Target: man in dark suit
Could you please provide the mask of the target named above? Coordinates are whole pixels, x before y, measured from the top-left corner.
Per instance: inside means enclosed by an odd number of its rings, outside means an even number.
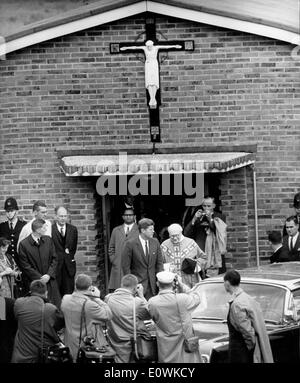
[[[163,261],[159,241],[155,238],[153,238],[154,228],[154,223],[151,219],[143,218],[138,223],[139,234],[138,238],[126,242],[122,255],[122,264],[123,274],[133,274],[137,277],[139,282],[143,285],[145,299],[148,299],[157,293],[156,278],[157,273],[163,270]]]
[[[282,236],[280,231],[272,231],[272,232],[268,234],[268,239],[273,252],[272,256],[270,258],[270,263],[283,262],[287,261],[289,256],[287,250],[284,246],[283,248],[282,240]]]
[[[0,237],[3,237],[10,241],[10,245],[9,245],[7,253],[13,258],[18,266],[17,245],[20,233],[22,229],[26,224],[26,222],[18,218],[18,210],[19,210],[17,202],[12,196],[6,199],[4,206],[4,209],[6,212],[7,221],[0,223]]]
[[[78,231],[76,227],[68,223],[68,210],[62,206],[55,207],[55,222],[52,226],[52,237],[55,247],[58,262],[57,266],[56,279],[60,292],[61,296],[68,294],[72,294],[74,290],[74,279],[76,272],[76,262],[74,258],[76,252],[78,240]]]
[[[293,204],[295,212],[295,217],[299,225],[299,231],[300,229],[300,192],[295,194]],[[283,231],[283,237],[287,235],[286,227],[284,224]]]
[[[59,307],[60,307],[61,299],[56,279],[57,258],[53,241],[51,237],[44,235],[47,229],[47,224],[45,220],[39,219],[35,219],[32,223],[31,227],[32,233],[19,243],[19,258],[20,268],[23,274],[27,289],[29,292],[29,286],[32,281],[38,279],[47,284],[47,286],[49,301]]]
[[[124,223],[114,228],[112,232],[109,244],[109,258],[111,263],[111,267],[109,283],[108,289],[110,293],[121,287],[121,280],[123,276],[122,269],[122,254],[126,241],[133,239],[138,237],[139,233],[138,227],[135,221],[135,216],[133,208],[125,208],[122,218]]]
[[[299,228],[299,224],[296,217],[295,216],[291,216],[286,219],[285,226],[288,235],[283,238],[283,247],[288,253],[288,261],[300,261],[300,241]]]
[[[213,210],[216,208],[214,198],[209,196],[205,196],[203,200],[202,205],[197,209],[191,221],[187,225],[184,229],[184,235],[191,238],[195,240],[195,241],[203,252],[206,252],[206,243],[207,235],[209,231],[214,234],[216,234],[216,219],[220,220],[223,224],[226,231],[226,220],[224,215]],[[221,252],[221,265],[215,265],[217,267],[219,266],[219,274],[226,272],[225,256],[225,252]]]

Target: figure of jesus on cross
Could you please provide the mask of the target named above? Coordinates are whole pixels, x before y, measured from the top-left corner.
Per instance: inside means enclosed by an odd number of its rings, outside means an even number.
[[[159,69],[157,57],[159,49],[182,49],[182,45],[154,45],[153,40],[147,40],[144,46],[130,46],[126,47],[124,46],[120,48],[120,51],[129,50],[143,50],[145,55],[145,86],[149,93],[150,98],[149,105],[150,109],[155,109],[157,106],[156,93],[159,88]]]

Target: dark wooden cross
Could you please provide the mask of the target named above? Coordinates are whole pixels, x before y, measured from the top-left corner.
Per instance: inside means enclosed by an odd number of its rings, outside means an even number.
[[[145,82],[147,102],[149,110],[150,131],[151,143],[161,142],[159,112],[159,107],[161,104],[161,96],[159,74],[159,52],[168,50],[169,51],[194,51],[194,40],[174,41],[158,41],[156,37],[156,26],[154,17],[146,17],[145,22],[146,30],[145,32],[146,38],[144,42],[122,43],[110,43],[110,54],[129,53],[137,53],[137,51],[143,51],[145,55]]]

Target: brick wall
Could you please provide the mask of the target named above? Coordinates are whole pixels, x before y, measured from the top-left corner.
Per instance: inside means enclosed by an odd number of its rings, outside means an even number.
[[[144,65],[135,54],[109,55],[109,42],[133,42],[144,29],[144,18],[134,17],[49,41],[9,54],[5,61],[0,61],[1,181],[0,205],[7,195],[14,195],[20,202],[22,215],[29,220],[31,203],[37,198],[46,200],[52,213],[55,204],[63,203],[70,207],[73,223],[79,227],[80,243],[78,254],[79,268],[97,276],[96,254],[98,245],[95,213],[94,178],[67,178],[60,172],[56,151],[69,149],[134,148],[149,148],[148,111],[146,104],[144,82]],[[205,144],[257,144],[257,179],[260,246],[262,257],[267,256],[266,230],[281,227],[285,216],[291,212],[292,195],[299,189],[300,174],[297,168],[299,162],[300,62],[292,59],[290,54],[293,46],[279,41],[206,25],[160,16],[157,20],[157,30],[159,39],[194,39],[195,52],[169,52],[161,67],[161,81],[162,103],[160,110],[162,143],[156,146],[163,147],[198,146]],[[247,232],[248,222],[253,226],[252,185],[248,169],[222,175],[224,203],[228,212],[232,209],[239,214],[240,220],[231,215],[228,221],[231,240],[238,235],[230,247],[233,255],[241,249],[240,255],[247,265],[254,254],[254,237],[252,231]],[[234,190],[235,196],[241,198],[242,204],[237,204],[227,190]],[[250,240],[250,248],[242,246]]]

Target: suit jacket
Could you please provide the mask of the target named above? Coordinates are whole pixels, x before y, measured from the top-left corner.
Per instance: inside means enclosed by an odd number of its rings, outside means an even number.
[[[144,293],[147,292],[148,284],[154,296],[157,292],[156,281],[156,273],[157,273],[163,270],[163,263],[161,251],[159,241],[153,237],[149,241],[149,259],[146,259],[142,245],[140,241],[139,237],[134,239],[126,242],[122,255],[122,264],[123,274],[125,275],[130,273],[136,275],[140,283],[142,283],[144,289]]]
[[[282,246],[279,249],[274,252],[270,258],[270,263],[281,262],[283,262],[288,261],[289,257],[289,252],[287,248]]]
[[[52,226],[52,238],[55,246],[55,250],[57,255],[57,264],[58,262],[57,268],[58,272],[64,264],[70,277],[73,278],[76,272],[76,263],[74,258],[77,248],[78,236],[78,232],[76,227],[66,222],[66,229],[64,238],[58,230],[56,222]]]
[[[114,228],[112,232],[109,244],[109,258],[111,263],[111,267],[109,283],[108,289],[118,289],[121,285],[121,279],[123,275],[122,270],[122,254],[126,241],[133,239],[138,237],[139,233],[137,224],[134,224],[127,237],[126,237],[124,229],[124,225],[121,225]]]
[[[294,247],[290,250],[289,247],[289,236],[285,236],[283,239],[283,248],[286,255],[285,254],[281,261],[300,261],[300,234],[299,234]]]

